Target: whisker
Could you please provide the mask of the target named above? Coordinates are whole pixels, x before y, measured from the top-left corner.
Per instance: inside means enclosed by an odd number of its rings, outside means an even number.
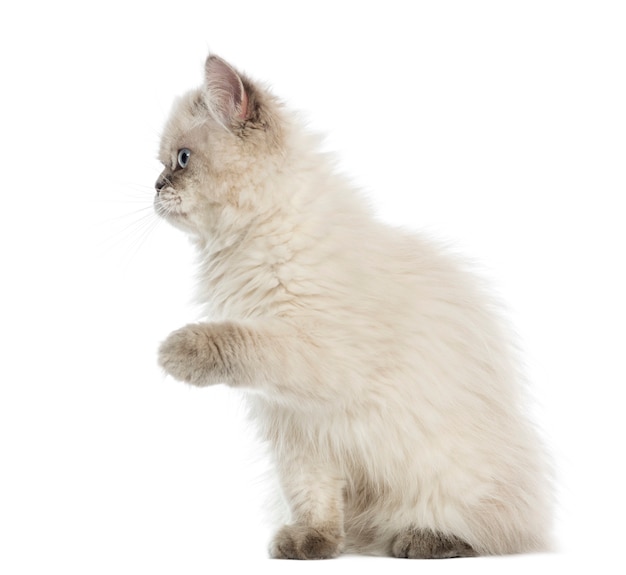
[[[161,219],[155,216],[144,224],[141,230],[135,236],[132,242],[129,246],[129,250],[126,259],[128,264],[130,264],[145,244],[148,238],[157,226],[161,224]]]
[[[127,212],[118,214],[107,218],[99,223],[99,225],[110,225],[111,223],[118,222],[123,219],[134,218],[138,215],[141,215],[141,217],[146,216],[154,212],[154,206],[145,206],[145,205],[137,209]]]
[[[157,205],[156,210],[152,199],[154,192],[154,188],[145,186],[135,186],[128,186],[128,188],[134,187],[134,194],[128,194],[113,196],[109,196],[101,201],[111,205],[123,203],[127,205],[131,203],[142,203],[141,207],[127,211],[114,210],[116,213],[104,217],[96,224],[100,228],[105,228],[108,232],[108,236],[102,242],[102,256],[110,254],[115,251],[121,251],[123,255],[119,258],[124,267],[132,262],[160,222],[161,218],[159,214],[164,214],[162,206]],[[150,190],[150,195],[145,194],[146,190]]]
[[[111,230],[111,234],[105,241],[106,247],[106,251],[110,251],[116,248],[132,246],[136,238],[142,235],[146,230],[155,226],[159,218],[153,213],[145,213],[145,214],[128,222],[123,225]]]

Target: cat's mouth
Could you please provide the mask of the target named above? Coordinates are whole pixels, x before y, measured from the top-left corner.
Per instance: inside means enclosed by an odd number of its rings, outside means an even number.
[[[168,188],[157,191],[154,200],[154,207],[157,214],[165,219],[177,221],[186,218],[187,214],[181,209],[181,200],[179,195],[175,193],[173,189]]]

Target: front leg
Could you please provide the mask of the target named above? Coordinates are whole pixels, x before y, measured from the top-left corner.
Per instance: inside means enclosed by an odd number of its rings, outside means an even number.
[[[298,329],[292,324],[285,321],[269,319],[265,320],[242,322],[228,321],[224,322],[191,324],[171,333],[160,347],[158,360],[161,367],[174,378],[197,386],[225,383],[231,385],[261,389],[272,394],[300,398],[304,395],[310,397],[317,394],[322,399],[333,399],[337,392],[319,377],[320,346],[315,343],[309,331]]]
[[[236,333],[231,324],[218,324],[200,323],[188,325],[171,333],[159,348],[159,365],[170,375],[176,379],[193,385],[200,386],[227,382],[232,371],[232,365],[238,355],[237,349],[238,345]]]
[[[287,461],[283,461],[279,468],[283,493],[291,511],[291,522],[280,529],[275,535],[270,547],[270,557],[281,559],[325,559],[337,557],[343,549],[345,537],[343,521],[343,493],[344,481],[324,465],[316,465],[310,459],[310,450],[306,449],[301,453]]]

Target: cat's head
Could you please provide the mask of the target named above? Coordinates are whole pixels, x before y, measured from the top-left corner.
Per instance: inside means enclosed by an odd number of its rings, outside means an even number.
[[[221,228],[245,225],[246,220],[263,211],[260,205],[264,200],[262,188],[278,167],[283,155],[283,133],[281,117],[281,107],[269,93],[249,80],[222,59],[212,55],[206,59],[204,85],[200,88],[189,92],[175,102],[161,139],[159,158],[164,167],[156,183],[155,210],[176,226],[199,237],[211,235]]]

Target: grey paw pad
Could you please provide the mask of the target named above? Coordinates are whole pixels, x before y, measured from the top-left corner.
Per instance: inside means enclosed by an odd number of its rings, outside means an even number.
[[[335,557],[339,555],[341,548],[341,538],[334,534],[310,527],[294,526],[286,526],[281,529],[275,537],[270,550],[271,557],[279,559],[325,559]]]
[[[432,531],[428,529],[422,529],[410,528],[396,536],[392,542],[391,553],[394,557],[403,558],[432,559],[463,557],[471,557],[477,555],[471,546],[461,539],[453,535],[449,535]]]

